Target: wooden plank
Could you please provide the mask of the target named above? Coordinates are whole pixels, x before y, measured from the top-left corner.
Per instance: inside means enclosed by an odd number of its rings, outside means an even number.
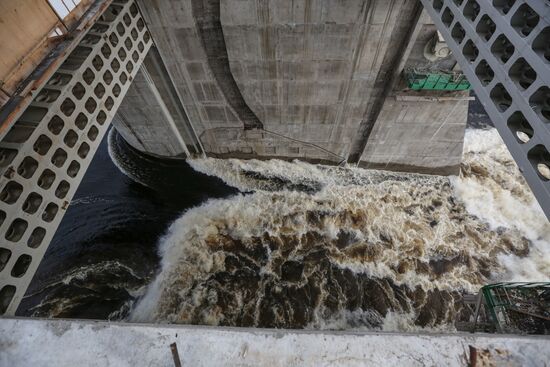
[[[41,89],[46,82],[55,72],[65,59],[76,46],[104,11],[111,3],[112,0],[93,0],[89,1],[85,0],[89,7],[76,25],[74,29],[69,31],[64,37],[58,37],[57,43],[48,42],[52,45],[52,49],[48,53],[48,57],[42,58],[38,67],[34,68],[31,72],[21,84],[17,86],[18,94],[10,96],[9,100],[4,105],[0,106],[0,139],[8,132],[11,127],[28,106],[33,98],[33,92]],[[30,93],[23,93],[26,89]]]
[[[9,94],[13,94],[19,84],[39,63],[49,48],[47,44],[48,36],[54,28],[58,25],[59,21],[56,15],[51,9],[46,1],[28,0],[1,0],[0,5],[0,56],[0,79],[2,83],[2,89]]]

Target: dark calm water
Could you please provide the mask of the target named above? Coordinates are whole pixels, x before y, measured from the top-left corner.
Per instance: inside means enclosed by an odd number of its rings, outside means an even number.
[[[212,197],[224,197],[237,192],[217,179],[195,172],[182,160],[163,160],[141,155],[120,139],[117,134],[113,134],[113,145],[119,163],[137,180],[148,186],[136,182],[121,172],[114,164],[108,152],[108,134],[106,134],[44,258],[18,311],[20,316],[68,317],[110,319],[118,319],[125,316],[133,301],[154,274],[158,266],[157,243],[170,223],[188,208],[195,206]]]

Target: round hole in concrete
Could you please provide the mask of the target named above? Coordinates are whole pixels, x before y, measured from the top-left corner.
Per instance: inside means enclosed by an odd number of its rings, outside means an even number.
[[[16,218],[11,224],[6,232],[5,237],[8,241],[16,242],[20,240],[25,232],[28,226],[28,222],[20,218]]]
[[[99,132],[97,128],[94,126],[92,126],[89,130],[87,135],[90,140],[94,142],[97,137]]]
[[[108,97],[105,102],[105,108],[110,111],[113,108],[114,104],[114,100],[110,97]]]
[[[27,179],[31,178],[35,172],[38,166],[38,162],[34,159],[31,157],[25,157],[19,166],[17,170],[18,174],[23,177]]]
[[[125,40],[125,46],[128,51],[130,51],[131,50],[133,45],[131,40],[130,37],[127,37]]]
[[[71,177],[74,178],[78,173],[80,168],[80,164],[76,161],[73,160],[70,164],[67,170],[67,174]]]
[[[112,70],[116,73],[120,68],[120,64],[117,59],[113,59],[112,63],[111,61],[111,66]]]
[[[117,46],[119,41],[118,38],[115,33],[113,33],[109,36],[109,40],[112,46],[115,47]],[[109,50],[109,57],[110,55],[110,48]],[[105,57],[108,58],[108,56]]]
[[[115,84],[112,91],[115,97],[118,97],[120,95],[121,91],[121,89],[119,85],[117,84]]]
[[[125,60],[127,56],[126,51],[122,48],[120,48],[117,53],[120,59],[123,61]]]
[[[88,153],[89,153],[90,147],[86,142],[83,142],[79,148],[77,152],[80,158],[85,159]]]
[[[91,97],[89,98],[88,98],[85,104],[85,109],[91,114],[94,112],[97,107],[97,102]]]
[[[105,83],[109,85],[112,81],[113,80],[113,76],[111,72],[107,70],[103,75],[103,79]]]
[[[49,169],[45,169],[39,178],[37,182],[40,187],[45,190],[49,189],[52,185],[55,179],[55,173]]]
[[[98,55],[96,55],[92,61],[92,64],[94,68],[98,71],[100,71],[102,68],[104,64],[102,58]]]
[[[0,272],[4,269],[7,263],[11,257],[12,252],[8,249],[0,247]]]
[[[35,214],[42,202],[42,196],[34,192],[31,192],[28,196],[23,205],[23,210],[28,213],[31,214]]]
[[[76,107],[73,101],[68,98],[66,98],[63,102],[60,107],[61,111],[67,116],[71,116],[74,111]]]
[[[122,23],[118,23],[116,27],[117,33],[118,31],[119,36],[123,36],[123,35],[125,32],[125,28],[123,24]]]
[[[34,151],[41,155],[45,155],[49,150],[52,145],[52,142],[50,138],[49,138],[45,135],[40,135],[36,141],[33,146]]]
[[[76,98],[77,99],[82,99],[82,98],[86,92],[86,90],[82,84],[80,83],[76,83],[72,90],[73,94]]]
[[[132,17],[134,17],[138,14],[138,10],[135,4],[132,4],[130,7],[130,15],[131,13]]]
[[[51,161],[56,167],[62,167],[64,164],[67,158],[67,154],[62,148],[58,148],[54,153],[52,156]]]
[[[46,207],[42,215],[42,219],[47,222],[52,222],[55,217],[57,213],[59,208],[57,204],[53,203],[49,203]]]
[[[60,133],[64,126],[64,122],[63,121],[59,116],[55,115],[54,115],[48,124],[48,127],[49,131],[53,133],[54,135],[58,135]]]
[[[94,93],[96,96],[96,97],[101,99],[105,93],[105,88],[102,83],[98,83],[96,87],[94,89]]]
[[[103,125],[105,122],[107,118],[107,116],[105,112],[104,111],[100,111],[97,116],[96,119],[97,122],[101,125]]]
[[[0,315],[4,315],[7,310],[14,296],[16,291],[16,287],[11,285],[6,285],[1,289],[0,290]]]
[[[63,180],[62,180],[56,189],[55,194],[57,198],[62,199],[66,196],[70,188],[70,184],[67,181]]]
[[[75,131],[71,130],[68,130],[64,138],[64,142],[67,146],[71,148],[75,146],[77,139],[78,141],[78,136]]]
[[[91,85],[95,77],[95,75],[91,69],[89,68],[88,68],[84,71],[83,76],[83,80],[89,85]]]
[[[32,257],[30,255],[24,254],[17,259],[17,260],[12,269],[11,274],[13,277],[18,278],[22,277],[27,271],[32,261]]]
[[[112,52],[111,49],[107,43],[105,43],[101,48],[101,52],[105,59],[108,59],[111,55]],[[101,67],[97,68],[96,66],[96,70],[98,71],[102,68]]]
[[[15,181],[9,181],[4,188],[0,193],[0,200],[8,204],[14,204],[18,199],[23,191],[23,186],[17,182]]]
[[[42,242],[44,237],[45,237],[46,231],[44,228],[40,227],[36,227],[32,232],[27,242],[27,246],[31,248],[35,248],[39,247]]]

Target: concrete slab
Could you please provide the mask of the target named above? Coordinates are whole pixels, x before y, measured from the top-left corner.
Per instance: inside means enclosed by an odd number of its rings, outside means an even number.
[[[531,337],[472,334],[397,334],[393,333],[312,331],[249,329],[172,325],[149,325],[83,321],[24,319],[2,319],[0,323],[0,366],[7,366],[174,366],[169,344],[176,342],[182,366],[371,366],[390,366],[394,365],[419,366],[465,366],[469,361],[469,345],[477,348],[477,365],[546,366],[550,358],[550,339],[546,337]]]

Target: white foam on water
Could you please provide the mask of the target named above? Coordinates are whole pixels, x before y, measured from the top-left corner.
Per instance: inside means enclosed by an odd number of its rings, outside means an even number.
[[[198,171],[219,177],[228,184],[250,194],[209,201],[199,207],[189,210],[173,223],[160,242],[161,270],[131,314],[132,321],[144,321],[219,324],[228,323],[231,310],[219,308],[219,291],[205,286],[212,275],[226,272],[225,262],[236,240],[250,247],[261,246],[259,238],[267,236],[283,243],[292,238],[297,249],[283,255],[281,249],[268,250],[268,259],[264,262],[251,258],[259,267],[261,274],[280,279],[280,261],[303,261],[311,247],[319,246],[329,250],[328,259],[336,266],[373,279],[389,279],[394,285],[427,291],[475,292],[486,282],[510,280],[539,281],[550,279],[550,226],[495,130],[466,131],[462,174],[451,178],[367,170],[351,167],[328,167],[301,162],[201,159],[188,161]],[[384,330],[418,330],[415,321],[418,315],[411,309],[391,310],[384,315],[368,310],[340,309],[332,314],[315,309],[315,319],[308,326],[314,328],[363,328],[375,323]],[[241,293],[234,295],[232,308],[247,307]],[[448,320],[430,326],[438,330],[453,329]],[[343,230],[349,237],[343,249],[336,245]],[[258,290],[256,316],[265,296]],[[312,232],[317,238],[314,242],[306,239]]]
[[[550,259],[550,225],[538,203],[525,182],[506,147],[495,128],[488,130],[467,130],[465,135],[464,156],[465,161],[477,164],[487,170],[488,174],[476,174],[466,177],[450,177],[456,195],[465,203],[466,210],[489,224],[492,231],[502,227],[519,231],[524,236],[531,241],[530,256],[521,258],[513,255],[499,255],[500,264],[509,271],[503,279],[511,281],[545,281],[549,279]]]

